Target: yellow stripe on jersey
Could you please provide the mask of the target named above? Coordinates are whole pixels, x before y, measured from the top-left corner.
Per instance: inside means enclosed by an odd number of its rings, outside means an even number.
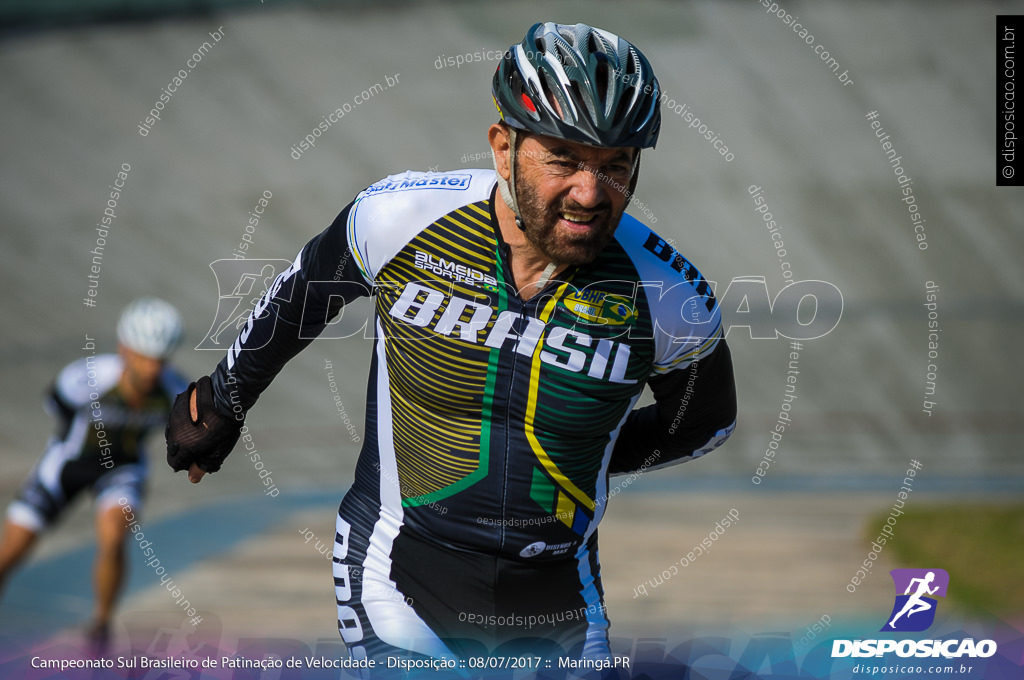
[[[557,495],[556,517],[567,526],[572,528],[575,518],[576,505],[572,501],[563,491],[558,490]]]
[[[528,401],[525,422],[525,433],[534,453],[557,484],[574,497],[585,507],[593,511],[595,507],[595,501],[591,499],[561,472],[544,449],[536,436],[534,426],[539,388],[539,379],[541,363],[540,355],[543,345],[543,334],[541,340],[537,342],[532,361]],[[547,324],[560,298],[564,296],[569,286],[568,282],[564,282],[546,304],[540,316],[541,321]],[[561,510],[561,495],[559,496],[559,510]],[[564,522],[565,517],[560,515]]]

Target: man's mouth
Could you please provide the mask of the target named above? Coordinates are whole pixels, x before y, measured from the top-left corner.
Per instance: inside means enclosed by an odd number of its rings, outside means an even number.
[[[588,230],[596,226],[599,219],[599,213],[593,212],[576,212],[564,211],[559,214],[561,221],[567,225],[571,230]]]

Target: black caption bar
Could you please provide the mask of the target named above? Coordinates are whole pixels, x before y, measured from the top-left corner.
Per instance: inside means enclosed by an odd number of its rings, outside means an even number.
[[[1024,154],[1024,149],[1019,148],[1020,137],[1016,135],[1015,87],[1016,83],[1016,43],[1024,24],[1022,15],[997,15],[996,38],[996,108],[997,186],[1020,186],[1024,185],[1021,175],[1021,159]]]

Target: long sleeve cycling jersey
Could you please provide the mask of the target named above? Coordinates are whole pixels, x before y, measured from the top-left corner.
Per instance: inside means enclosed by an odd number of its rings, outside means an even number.
[[[363,517],[371,534],[365,560],[386,575],[402,546],[425,542],[458,551],[528,562],[577,561],[595,572],[588,549],[609,497],[609,474],[653,468],[696,458],[722,444],[734,427],[736,408],[731,361],[713,291],[695,267],[659,236],[632,217],[623,215],[613,240],[592,263],[570,268],[531,298],[523,300],[512,287],[506,250],[494,211],[496,176],[492,170],[468,170],[445,173],[406,173],[389,177],[362,191],[323,232],[311,240],[268,290],[213,375],[216,406],[225,413],[250,408],[288,360],[315,338],[347,302],[371,294],[375,303],[374,338],[366,420],[367,434],[342,514]],[[633,409],[648,383],[657,401],[650,407]]]
[[[734,386],[718,308],[709,285],[693,266],[648,228],[624,214],[613,242],[594,263],[569,270],[539,294],[524,302],[508,284],[507,257],[492,206],[495,182],[493,171],[393,175],[362,192],[323,233],[312,239],[270,289],[213,376],[218,405],[227,414],[239,401],[247,410],[288,359],[312,341],[346,301],[373,293],[377,312],[368,422],[372,427],[362,453],[355,486],[379,487],[382,475],[390,475],[403,514],[423,514],[425,523],[410,522],[430,537],[477,549],[518,551],[541,538],[553,544],[577,543],[599,521],[607,489],[606,473],[652,468],[702,455],[724,441],[735,420]],[[527,532],[483,532],[476,516],[496,521],[552,516],[559,518]],[[649,380],[659,403],[633,412],[633,405]],[[436,512],[414,510],[427,503],[453,505],[440,522]]]

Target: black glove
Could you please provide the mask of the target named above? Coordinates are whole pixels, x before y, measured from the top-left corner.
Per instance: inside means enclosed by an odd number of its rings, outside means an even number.
[[[175,472],[187,471],[194,462],[203,472],[212,473],[219,470],[223,461],[231,451],[238,440],[243,422],[231,416],[223,416],[214,408],[212,381],[207,375],[192,383],[186,391],[178,395],[172,407],[165,433],[167,445],[167,462]],[[192,392],[196,391],[197,420],[192,420],[190,404]]]

